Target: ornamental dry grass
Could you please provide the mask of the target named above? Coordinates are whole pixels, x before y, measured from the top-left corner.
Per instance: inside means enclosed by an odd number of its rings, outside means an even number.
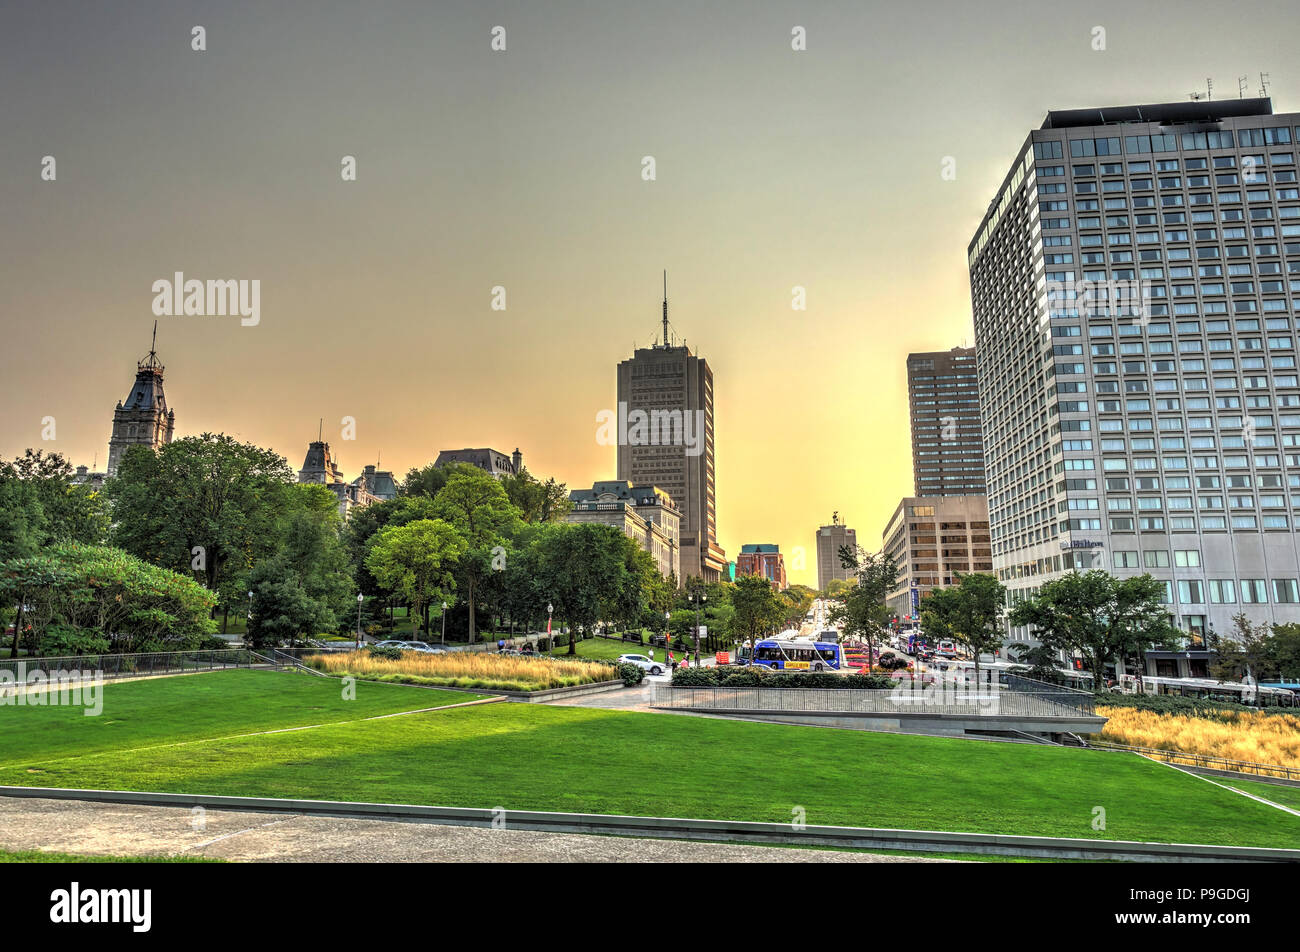
[[[1109,718],[1099,738],[1104,741],[1185,752],[1255,763],[1300,768],[1300,718],[1294,715],[1223,711],[1210,717],[1164,714],[1125,707],[1097,707],[1097,714]]]
[[[616,667],[601,664],[500,655],[486,652],[449,652],[445,654],[427,654],[413,651],[403,652],[400,660],[387,659],[363,650],[310,655],[303,659],[305,664],[333,675],[350,675],[364,679],[388,682],[436,685],[495,690],[532,691],[613,680],[619,677]]]

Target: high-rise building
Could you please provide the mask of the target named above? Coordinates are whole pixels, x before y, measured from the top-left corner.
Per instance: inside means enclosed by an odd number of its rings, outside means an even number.
[[[851,569],[844,567],[840,558],[841,547],[847,546],[851,551],[856,552],[856,530],[847,527],[836,511],[830,524],[819,527],[816,538],[816,547],[819,591],[825,591],[832,579],[850,580],[853,576]]]
[[[156,324],[149,354],[138,363],[135,381],[125,401],[118,401],[114,413],[107,465],[107,477],[115,475],[123,454],[132,445],[145,445],[155,450],[172,441],[175,422],[174,411],[168,408],[163,387],[164,368],[156,354]]]
[[[959,574],[988,573],[993,570],[986,496],[981,495],[908,497],[901,500],[883,532],[881,553],[892,557],[898,570],[898,584],[886,597],[887,606],[901,619],[918,617],[921,599],[933,589],[955,585]]]
[[[1070,569],[1102,568],[1122,577],[1148,572],[1164,583],[1168,611],[1196,653],[1209,626],[1226,635],[1238,611],[1257,622],[1300,622],[1300,567],[1295,520],[1300,517],[1300,383],[1294,325],[1300,306],[1300,207],[1296,155],[1300,114],[1274,114],[1267,98],[1053,111],[1027,137],[968,246],[995,571],[1017,599]],[[1152,654],[1147,665],[1158,673],[1184,673],[1175,659]]]
[[[934,496],[983,494],[986,489],[975,352],[973,348],[954,348],[950,351],[908,354],[907,363],[914,483],[916,496]]]
[[[668,321],[668,304],[666,294],[663,303],[663,342],[635,350],[632,358],[619,363],[617,374],[617,478],[638,485],[654,485],[665,489],[681,511],[680,560],[682,577],[697,577],[717,582],[728,565],[724,550],[718,545],[716,513],[713,374],[705,360],[671,339]]]
[[[775,590],[784,590],[788,585],[784,559],[777,544],[743,544],[736,560],[736,576],[758,575],[769,580]]]

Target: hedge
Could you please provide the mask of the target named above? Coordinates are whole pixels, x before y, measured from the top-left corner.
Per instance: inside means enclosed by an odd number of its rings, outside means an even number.
[[[688,687],[701,686],[799,688],[876,690],[894,688],[898,683],[896,679],[887,676],[855,674],[845,676],[828,673],[762,673],[746,668],[732,668],[728,666],[680,668],[673,674],[672,685]]]

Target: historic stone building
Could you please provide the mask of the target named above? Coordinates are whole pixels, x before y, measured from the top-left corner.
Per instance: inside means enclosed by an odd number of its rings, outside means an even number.
[[[461,463],[476,466],[499,479],[505,476],[519,475],[523,471],[522,454],[518,448],[509,456],[492,448],[466,448],[458,450],[441,450],[435,461],[435,466],[443,466],[455,463]]]
[[[572,523],[596,523],[615,526],[635,541],[654,558],[661,574],[681,580],[680,544],[681,512],[668,493],[653,485],[634,486],[626,479],[596,482],[591,489],[572,490],[569,497],[572,507],[565,520]]]
[[[351,510],[367,506],[377,501],[392,499],[396,497],[396,483],[391,471],[378,470],[375,465],[368,465],[354,481],[347,482],[331,453],[329,444],[321,439],[310,443],[303,465],[298,474],[298,482],[304,484],[321,484],[332,490],[339,499],[339,513],[341,518],[346,520]]]
[[[175,412],[168,408],[163,387],[164,368],[156,354],[156,325],[155,340],[148,355],[138,363],[135,382],[125,401],[118,401],[114,414],[107,466],[107,476],[114,476],[123,454],[132,445],[145,445],[155,450],[172,441],[175,422]]]

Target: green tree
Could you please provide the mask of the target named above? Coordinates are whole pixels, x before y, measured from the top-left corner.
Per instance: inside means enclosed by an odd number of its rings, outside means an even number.
[[[68,644],[71,636],[88,645],[107,640],[111,650],[119,652],[196,648],[214,627],[208,616],[215,601],[213,594],[186,576],[150,564],[116,548],[60,542],[33,556],[0,562],[0,597],[9,600],[20,598],[31,608],[32,648],[42,652],[48,635],[59,645]]]
[[[243,605],[242,579],[259,559],[275,552],[277,512],[285,497],[282,491],[292,480],[287,461],[273,452],[219,433],[179,439],[154,450],[146,446],[131,447],[123,456],[115,477],[108,480],[104,489],[111,500],[114,523],[111,538],[115,545],[151,563],[180,572],[193,572],[230,607]]]
[[[1148,574],[1119,580],[1101,569],[1083,573],[1073,572],[1043,584],[1036,595],[1018,603],[1009,614],[1010,624],[1017,626],[1033,626],[1035,638],[1053,650],[1083,656],[1098,689],[1105,684],[1105,665],[1111,661],[1154,648],[1172,646],[1180,639],[1181,633],[1169,623],[1168,609],[1161,603],[1165,586]]]
[[[1211,629],[1207,638],[1208,646],[1215,657],[1209,668],[1210,676],[1221,681],[1241,681],[1248,675],[1256,680],[1273,678],[1278,671],[1273,631],[1268,623],[1253,624],[1243,611],[1232,616],[1233,630],[1227,637],[1220,636]]]
[[[842,565],[853,571],[856,583],[846,590],[841,598],[832,605],[828,615],[831,624],[841,627],[844,635],[861,638],[867,642],[868,674],[872,671],[876,643],[882,636],[891,613],[886,600],[898,583],[897,564],[888,554],[877,555],[842,545],[840,553]]]
[[[467,551],[466,541],[456,528],[441,519],[421,520],[401,526],[389,526],[380,532],[367,557],[366,566],[380,585],[389,590],[399,592],[411,606],[413,632],[417,638],[422,612],[432,602],[450,601],[454,585],[452,567]]]
[[[570,629],[568,654],[576,655],[576,633],[578,629],[588,630],[600,619],[625,610],[634,600],[639,581],[629,567],[628,545],[636,545],[612,525],[584,524],[551,524],[537,539],[539,589],[554,607],[555,615],[566,620]]]
[[[754,660],[754,649],[762,636],[782,621],[783,609],[768,579],[757,575],[745,575],[736,580],[731,598],[733,615],[733,632],[738,639],[748,641],[750,646],[749,661]]]
[[[457,558],[456,573],[458,582],[464,590],[468,612],[468,639],[472,644],[476,638],[476,602],[478,593],[495,564],[500,565],[506,541],[518,531],[520,521],[518,510],[512,505],[498,480],[477,468],[465,466],[452,473],[434,501],[433,510],[436,516],[455,528],[463,538],[466,546],[465,551]]]
[[[920,605],[924,629],[928,636],[938,639],[949,639],[964,647],[974,659],[976,683],[980,683],[980,658],[982,653],[997,651],[1005,639],[1001,619],[1006,590],[993,575],[984,572],[957,576],[957,585],[930,591]]]
[[[500,482],[510,501],[519,511],[523,520],[530,523],[559,522],[571,508],[566,485],[551,478],[541,481],[532,475],[525,467],[521,473],[504,476]]]
[[[72,484],[72,467],[61,455],[30,450],[11,461],[0,460],[0,561],[36,555],[41,549],[59,542],[101,543],[106,537],[109,523],[102,496],[89,487]],[[0,604],[0,621],[12,611],[15,634],[10,655],[17,656],[20,634],[24,628],[23,602]]]

